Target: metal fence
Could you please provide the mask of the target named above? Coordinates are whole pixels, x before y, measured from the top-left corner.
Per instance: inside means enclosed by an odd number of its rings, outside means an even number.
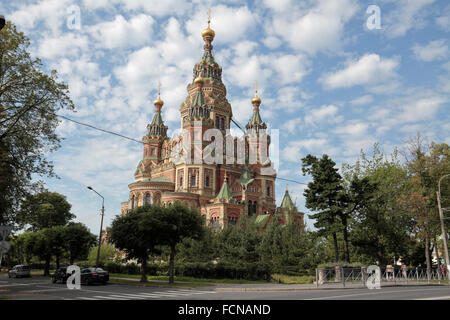
[[[425,268],[420,268],[416,267],[403,270],[400,267],[390,268],[391,269],[380,268],[381,277],[380,282],[381,286],[385,285],[407,285],[405,284],[417,285],[450,284],[446,271],[442,272],[442,270],[438,268],[432,268],[430,271]],[[354,287],[362,286],[365,287],[370,275],[367,272],[367,267],[351,268],[336,266],[335,267],[316,269],[316,287],[337,286],[345,287],[347,285]]]

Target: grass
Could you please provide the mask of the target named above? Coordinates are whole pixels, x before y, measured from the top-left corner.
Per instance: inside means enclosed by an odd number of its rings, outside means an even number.
[[[271,282],[273,283],[290,284],[311,284],[314,282],[315,278],[314,276],[292,276],[276,274],[274,274],[273,273]]]
[[[9,297],[4,295],[0,295],[0,300],[8,300],[9,298]]]
[[[252,284],[269,283],[266,281],[257,281],[237,279],[213,279],[199,278],[189,277],[175,276],[174,279],[176,281],[195,283],[206,283],[237,284]],[[116,277],[132,279],[139,279],[142,277],[139,275],[132,275],[124,274],[110,273],[110,277]],[[162,281],[169,281],[169,276],[147,276],[147,280]]]

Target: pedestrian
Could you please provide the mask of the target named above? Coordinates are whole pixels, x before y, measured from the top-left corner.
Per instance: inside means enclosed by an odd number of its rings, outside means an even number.
[[[445,278],[446,276],[446,270],[445,265],[441,264],[440,266],[442,277]]]
[[[408,268],[405,263],[406,262],[402,261],[401,268],[403,278],[407,279],[407,272]]]
[[[393,266],[391,265],[387,265],[386,268],[386,273],[388,280],[390,280],[391,282],[393,275],[393,271],[394,273]]]

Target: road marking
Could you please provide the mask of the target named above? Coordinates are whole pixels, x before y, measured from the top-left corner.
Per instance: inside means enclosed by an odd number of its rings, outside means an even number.
[[[36,282],[34,283],[19,283],[3,285],[0,285],[0,287],[5,287],[22,286],[26,286],[42,284],[47,284],[47,282]]]
[[[114,295],[110,296],[95,296],[92,298],[97,298],[97,300],[130,300],[130,299],[118,297],[114,297]],[[111,298],[112,297],[114,298]]]
[[[77,297],[77,299],[88,300],[99,300],[94,298],[89,297]]]
[[[383,291],[381,288],[380,290],[376,290],[375,292],[366,293],[352,294],[347,295],[331,296],[314,298],[304,299],[307,300],[323,300],[330,299],[347,297],[358,296],[370,295],[385,294],[395,293],[414,292],[419,291],[419,290],[410,290],[390,291]],[[424,289],[420,288],[420,292],[421,291],[431,291],[442,290],[442,288],[438,289]]]
[[[440,296],[442,297],[437,297],[423,298],[413,299],[416,300],[450,300],[450,296]]]

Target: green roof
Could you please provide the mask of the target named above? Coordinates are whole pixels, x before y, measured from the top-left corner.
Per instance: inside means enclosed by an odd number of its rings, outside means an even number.
[[[251,176],[248,170],[248,167],[245,167],[243,172],[239,178],[238,181],[244,188],[246,188],[248,184],[249,184],[255,180],[251,177]]]
[[[263,228],[266,224],[269,218],[270,218],[270,214],[267,214],[263,215],[258,215],[256,218],[255,222],[258,228]]]
[[[203,94],[201,90],[200,90],[196,92],[192,105],[192,107],[201,106],[205,105]]]
[[[263,123],[262,119],[261,118],[259,111],[259,109],[255,109],[253,113],[252,120],[251,118],[250,124],[253,125],[257,124],[258,125]]]
[[[286,209],[294,209],[295,207],[295,205],[292,200],[287,190],[286,191],[286,192],[283,199],[281,204],[281,208]]]
[[[216,198],[220,200],[222,199],[226,199],[229,200],[232,198],[232,194],[230,189],[226,181],[223,182],[225,183],[223,183],[220,191]]]

